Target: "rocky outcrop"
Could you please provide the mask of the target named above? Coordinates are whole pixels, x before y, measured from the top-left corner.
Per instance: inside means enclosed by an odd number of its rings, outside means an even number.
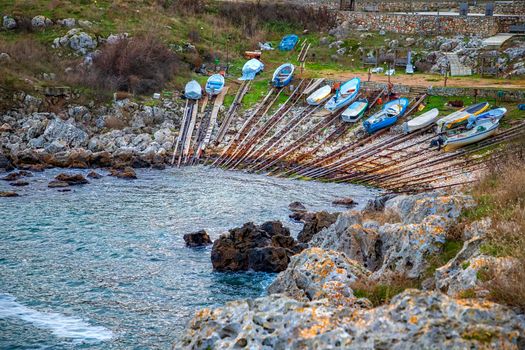
[[[76,53],[81,55],[85,55],[96,48],[98,44],[97,39],[91,36],[87,33],[78,28],[73,28],[66,33],[66,35],[54,39],[53,44],[53,48],[63,47],[67,47],[71,49]]]
[[[472,197],[460,194],[456,195],[449,195],[435,191],[437,192],[424,193],[413,195],[400,195],[386,201],[384,210],[392,212],[400,217],[403,223],[409,223],[414,224],[421,223],[427,217],[431,215],[441,216],[449,221],[457,219],[463,210],[474,205]]]
[[[339,214],[340,213],[329,213],[325,211],[320,212],[303,214],[300,219],[305,222],[303,229],[299,233],[297,238],[299,242],[306,243],[310,241],[315,234],[335,223]]]
[[[208,234],[204,229],[194,233],[186,234],[183,237],[187,247],[198,247],[205,246],[209,245],[213,243]]]
[[[79,128],[72,122],[68,122],[64,121],[59,118],[55,118],[49,122],[43,134],[43,138],[47,141],[51,142],[55,142],[63,144],[64,146],[59,146],[57,150],[62,150],[67,147],[80,147],[86,145],[88,138],[87,133]],[[54,153],[52,149],[50,153]]]
[[[257,299],[231,302],[214,310],[204,309],[196,313],[175,348],[180,349],[235,349],[239,348],[256,349],[379,349],[416,349],[519,348],[524,343],[525,319],[507,308],[493,303],[473,300],[457,301],[437,292],[423,292],[415,290],[408,290],[393,299],[390,304],[370,310],[353,307],[335,307],[325,299],[312,302],[301,302],[285,296],[275,295]]]
[[[127,179],[131,180],[132,179],[137,179],[136,173],[133,168],[129,167],[125,167],[122,169],[110,169],[110,174],[108,175],[123,179]]]
[[[301,251],[304,247],[296,242],[290,235],[290,231],[286,228],[278,221],[270,221],[258,226],[252,223],[246,223],[242,227],[232,229],[215,241],[212,248],[211,259],[214,269],[220,271],[237,271],[248,270],[272,272],[279,272],[285,270],[288,264],[291,256]]]
[[[292,257],[287,269],[279,274],[275,280],[268,288],[268,293],[272,294],[281,293],[300,301],[310,301],[323,299],[327,298],[329,302],[339,305],[355,305],[356,301],[351,288],[350,284],[355,282],[359,279],[367,278],[370,272],[355,261],[348,259],[343,253],[317,248],[309,248]],[[362,302],[363,306],[369,303]]]

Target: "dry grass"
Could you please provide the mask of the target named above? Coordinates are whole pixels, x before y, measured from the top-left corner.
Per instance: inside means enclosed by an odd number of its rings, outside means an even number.
[[[367,210],[362,213],[363,217],[363,220],[372,220],[377,222],[382,225],[388,223],[397,223],[401,222],[401,218],[398,213],[395,212],[391,210],[385,210],[379,211],[371,210]]]
[[[473,189],[473,194],[479,205],[474,209],[466,213],[467,219],[472,221],[487,216],[492,219],[492,227],[488,234],[487,241],[482,247],[482,252],[488,254],[499,257],[509,257],[515,260],[511,267],[503,273],[493,273],[494,278],[487,282],[492,297],[495,301],[519,307],[525,310],[525,143],[509,145],[503,156],[492,163],[488,174]]]
[[[354,296],[359,298],[364,297],[369,299],[375,307],[389,303],[393,297],[407,289],[414,288],[419,288],[419,281],[411,279],[409,279],[402,275],[393,275],[386,281],[376,281],[366,280],[362,281],[360,280],[352,284],[351,287],[354,292]]]

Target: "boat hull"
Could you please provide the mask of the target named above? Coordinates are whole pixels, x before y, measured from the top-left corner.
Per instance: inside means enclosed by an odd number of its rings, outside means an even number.
[[[490,128],[483,132],[462,138],[453,140],[447,139],[446,144],[445,142],[444,149],[447,151],[451,151],[483,140],[495,134],[499,125],[500,124],[496,123]]]
[[[341,115],[342,120],[345,122],[350,123],[354,123],[360,120],[363,116],[368,107],[368,102],[365,98],[365,100],[360,100],[356,101],[349,106]]]
[[[277,68],[274,73],[272,79],[272,83],[274,87],[281,88],[286,86],[292,81],[295,68],[293,65],[289,63],[285,63]]]
[[[350,92],[344,97],[339,94],[334,95],[326,104],[324,108],[333,113],[337,111],[344,107],[345,107],[352,103],[357,96],[359,92],[360,84],[361,83],[359,78],[354,78],[341,85],[340,91],[343,91],[343,96],[345,91]]]
[[[435,108],[403,124],[403,129],[405,133],[410,133],[419,130],[428,126],[432,124],[438,120],[439,116],[439,109]]]
[[[212,96],[219,94],[223,89],[224,87],[225,81],[223,76],[219,74],[215,74],[211,76],[210,77],[207,82],[205,88],[206,93]]]
[[[193,80],[189,82],[188,82],[185,87],[185,97],[189,99],[196,100],[200,99],[202,96],[202,90],[200,85],[197,81]]]
[[[331,93],[332,88],[328,85],[326,85],[322,87],[313,92],[310,96],[308,96],[306,100],[308,104],[313,106],[317,106],[321,104],[328,99]]]

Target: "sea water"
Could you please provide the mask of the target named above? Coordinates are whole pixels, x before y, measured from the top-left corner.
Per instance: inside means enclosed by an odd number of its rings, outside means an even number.
[[[0,349],[169,349],[195,311],[202,308],[219,306],[231,300],[262,296],[275,274],[251,272],[227,273],[214,272],[210,260],[211,247],[194,249],[185,247],[182,235],[205,228],[214,240],[223,232],[249,221],[260,223],[269,220],[281,220],[296,235],[303,226],[289,219],[288,203],[299,200],[310,210],[342,211],[330,203],[337,197],[352,197],[362,206],[375,194],[374,190],[359,186],[290,180],[221,170],[198,166],[180,169],[156,170],[139,170],[137,180],[124,180],[106,176],[101,179],[90,179],[90,184],[72,187],[72,191],[63,193],[46,185],[60,170],[49,170],[26,179],[31,185],[16,189],[22,196],[14,198],[0,198]],[[13,190],[6,181],[0,181],[0,191]],[[88,170],[77,170],[85,175]]]

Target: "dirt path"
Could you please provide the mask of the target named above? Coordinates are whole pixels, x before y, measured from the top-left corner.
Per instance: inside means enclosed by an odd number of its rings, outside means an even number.
[[[496,79],[486,79],[470,77],[455,77],[447,79],[447,87],[460,87],[483,88],[506,89],[525,89],[525,79],[506,80]],[[410,75],[403,74],[391,77],[391,82],[395,84],[399,84],[411,86],[425,87],[432,86],[443,86],[444,82],[443,78],[437,75],[426,75],[420,74]],[[342,80],[346,80],[357,76],[364,81],[368,81],[368,74],[361,72],[329,72],[322,75],[329,79]],[[389,78],[383,74],[372,74],[371,81],[387,83]]]

